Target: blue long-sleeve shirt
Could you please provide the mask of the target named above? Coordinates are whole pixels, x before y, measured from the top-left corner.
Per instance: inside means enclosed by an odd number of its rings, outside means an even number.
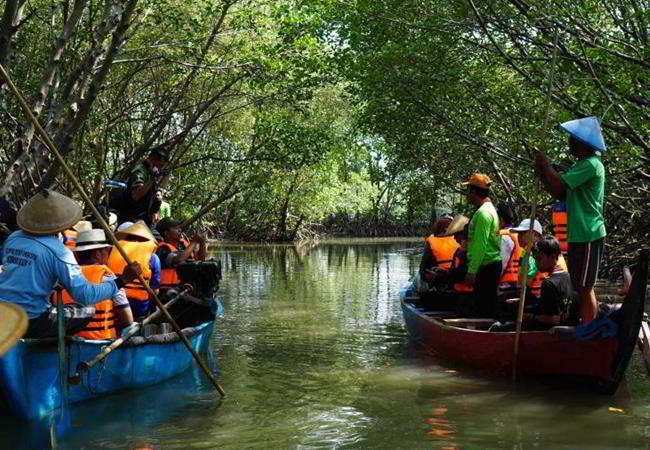
[[[118,289],[114,280],[92,285],[85,278],[71,251],[54,235],[43,236],[32,235],[21,231],[16,231],[9,236],[2,249],[3,270],[0,274],[0,300],[17,304],[25,310],[30,319],[36,318],[51,308],[50,295],[57,282],[63,286],[77,302],[88,305],[113,297]]]

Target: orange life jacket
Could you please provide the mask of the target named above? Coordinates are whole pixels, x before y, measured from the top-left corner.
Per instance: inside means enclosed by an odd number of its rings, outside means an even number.
[[[148,241],[144,242],[135,242],[123,240],[118,241],[131,261],[136,262],[141,266],[143,278],[149,283],[152,274],[149,263],[151,257],[157,247],[157,243]],[[140,281],[137,279],[125,286],[126,295],[129,299],[142,301],[146,301],[150,298],[147,291]],[[121,274],[126,266],[126,262],[122,257],[119,251],[114,247],[112,250],[107,263],[108,267],[116,274]]]
[[[72,230],[64,230],[63,233],[64,240],[63,241],[64,245],[69,248],[72,249],[76,247],[76,242],[78,233],[76,231]]]
[[[544,279],[550,276],[550,274],[546,272],[540,272],[538,271],[535,276],[535,277],[529,285],[531,293],[532,294],[538,297],[541,295],[541,286]],[[561,254],[560,254],[558,258],[557,264],[560,269],[565,272],[568,272],[567,266],[565,260]]]
[[[521,253],[521,248],[518,242],[518,238],[517,233],[511,233],[507,228],[499,231],[499,236],[510,236],[514,242],[514,246],[510,256],[509,261],[501,278],[499,284],[504,283],[517,284],[519,281],[519,274]]]
[[[446,269],[450,268],[455,251],[459,248],[459,245],[452,236],[444,237],[438,237],[431,235],[426,240],[427,244],[432,255],[435,258],[437,266]]]
[[[564,202],[557,202],[553,205],[552,212],[552,224],[553,234],[560,243],[561,252],[566,255],[568,251],[567,228],[567,214],[566,207]]]
[[[468,285],[464,283],[454,283],[452,287],[455,293],[466,293],[473,292],[473,286]],[[458,268],[461,264],[461,259],[458,252],[454,252],[453,261],[452,259],[451,268]]]
[[[106,299],[95,304],[95,314],[89,323],[81,330],[74,335],[87,339],[101,340],[99,339],[115,339],[117,335],[113,303],[111,299]],[[113,273],[107,266],[101,265],[83,265],[81,270],[85,278],[92,284],[98,284],[102,282],[104,275],[113,275]],[[62,290],[63,303],[74,303],[75,301],[66,290]],[[51,300],[56,304],[56,292]]]
[[[172,268],[161,268],[161,272],[160,287],[164,289],[167,288],[172,288],[181,284],[181,281],[177,271],[175,268],[171,267]],[[161,242],[158,248],[165,247],[171,252],[175,252],[178,250],[176,246],[166,242]],[[189,243],[182,239],[181,242],[185,247],[185,248],[189,247]],[[161,265],[166,264],[166,262],[161,261]]]

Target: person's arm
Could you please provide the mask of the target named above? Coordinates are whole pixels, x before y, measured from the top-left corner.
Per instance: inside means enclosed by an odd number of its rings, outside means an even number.
[[[508,265],[513,255],[513,250],[515,246],[514,242],[511,236],[507,235],[502,235],[501,240],[500,251],[502,259],[502,270],[501,275],[503,276]]]
[[[431,269],[436,266],[436,261],[432,254],[428,241],[425,241],[425,248],[421,258],[420,267],[419,271],[421,280],[431,280],[433,277],[433,272]]]
[[[124,289],[120,288],[111,299],[113,303],[114,312],[119,326],[121,328],[125,328],[133,323],[133,315]],[[105,275],[102,281],[114,280],[116,276],[110,275]]]
[[[555,198],[561,200],[565,200],[567,190],[567,186],[560,175],[552,166],[550,161],[542,151],[535,149],[535,163],[536,171],[546,190]]]
[[[93,284],[87,281],[83,275],[80,267],[74,259],[72,252],[68,250],[64,255],[62,260],[53,255],[54,270],[60,284],[64,286],[72,298],[78,302],[85,305],[92,305],[100,301],[113,297],[118,290],[115,280],[110,280],[97,284]]]
[[[190,243],[186,249],[182,251],[170,253],[170,256],[173,255],[169,264],[173,267],[183,263],[192,256],[194,248],[194,242],[190,242]]]
[[[154,291],[157,295],[160,285],[161,267],[161,263],[158,256],[155,252],[150,258],[149,264],[151,272],[151,277],[149,285]]]
[[[207,256],[207,240],[206,236],[201,234],[198,234],[194,237],[196,238],[196,242],[198,242],[199,247],[198,251],[194,253],[194,258],[200,261],[205,261],[205,260]]]
[[[134,201],[138,201],[147,195],[147,193],[151,190],[155,183],[155,179],[152,178],[142,183],[135,183],[133,187],[131,192],[131,196]]]
[[[473,224],[470,227],[470,232],[467,250],[468,264],[468,276],[470,275],[475,276],[479,268],[484,257],[488,241],[491,231],[489,215],[480,209],[478,209],[475,213],[472,219]]]

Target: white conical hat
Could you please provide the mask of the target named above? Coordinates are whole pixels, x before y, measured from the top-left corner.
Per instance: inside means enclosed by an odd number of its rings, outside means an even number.
[[[600,120],[594,116],[569,121],[559,124],[561,128],[572,136],[590,147],[594,150],[602,152],[606,151],[606,147],[603,136],[601,131]]]

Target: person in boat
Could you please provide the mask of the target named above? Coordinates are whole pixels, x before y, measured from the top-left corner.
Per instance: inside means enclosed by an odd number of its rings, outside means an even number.
[[[569,134],[569,152],[578,160],[567,172],[561,175],[553,167],[549,159],[538,149],[535,153],[536,170],[547,191],[558,200],[566,200],[568,253],[570,273],[573,285],[580,299],[580,314],[583,326],[596,318],[598,311],[598,304],[594,288],[604,247],[604,241],[606,234],[603,211],[604,197],[605,171],[599,155],[606,150],[599,119],[595,117],[587,117],[562,123],[560,127]]]
[[[92,225],[90,221],[81,220],[68,229],[62,232],[63,240],[64,245],[71,249],[74,249],[76,245],[77,237],[80,232],[87,231],[92,229]]]
[[[136,261],[144,268],[142,275],[152,289],[157,293],[160,286],[161,268],[159,259],[156,253],[158,244],[152,232],[142,220],[135,223],[127,222],[120,225],[115,234],[121,246],[132,261]],[[139,319],[147,315],[151,310],[153,305],[148,292],[139,280],[135,280],[124,288],[134,316]],[[113,248],[107,263],[108,267],[116,273],[120,273],[126,263],[117,248]]]
[[[502,262],[502,271],[497,294],[500,301],[518,297],[519,295],[519,269],[521,253],[521,249],[518,240],[517,232],[512,231],[514,218],[514,211],[512,207],[509,203],[501,202],[497,207],[497,213],[499,217],[500,225],[500,229],[499,234],[501,238],[500,246]]]
[[[458,245],[452,236],[442,236],[452,221],[452,217],[448,215],[444,215],[433,223],[432,230],[432,234],[425,239],[425,246],[420,263],[419,274],[419,279],[416,279],[417,290],[422,293],[431,291],[436,285],[437,272],[449,269],[455,251],[458,247]]]
[[[443,235],[453,237],[458,246],[453,256],[451,265],[449,269],[439,271],[436,275],[436,283],[447,285],[447,291],[448,295],[442,297],[444,305],[435,305],[440,309],[448,310],[446,309],[456,310],[460,316],[466,316],[473,309],[471,306],[473,287],[465,284],[465,279],[467,272],[468,265],[467,256],[467,246],[469,227],[469,218],[463,215],[456,215],[453,220]]]
[[[125,191],[115,191],[115,197],[112,198],[111,207],[116,210],[119,222],[143,220],[148,226],[152,225],[154,215],[159,211],[160,200],[156,198],[156,192],[160,184],[164,183],[168,175],[165,168],[170,161],[168,149],[156,148],[150,152],[148,158],[137,163],[130,171],[127,178],[127,187]]]
[[[463,184],[468,186],[467,195],[467,200],[477,208],[469,223],[468,250],[468,270],[465,280],[465,284],[474,288],[474,294],[473,299],[475,310],[473,315],[486,318],[496,317],[498,307],[497,300],[497,289],[502,271],[502,266],[499,230],[499,220],[498,215],[490,197],[491,180],[486,174],[475,173]]]
[[[546,235],[537,241],[532,250],[537,267],[540,271],[549,274],[542,280],[538,314],[525,314],[524,318],[527,329],[544,329],[559,325],[576,325],[578,320],[576,304],[576,298],[567,269],[559,263],[561,255],[561,244],[555,237]]]
[[[154,214],[153,222],[156,224],[162,219],[167,217],[171,217],[171,207],[169,203],[162,198],[164,193],[162,189],[157,189],[156,194],[156,199],[160,201],[160,206],[158,212]]]
[[[169,288],[177,286],[181,283],[175,267],[191,259],[203,261],[207,258],[207,238],[203,235],[199,234],[195,234],[189,242],[184,238],[180,226],[180,222],[171,218],[164,218],[158,224],[157,229],[163,239],[156,252],[160,260],[161,266],[161,288]]]
[[[11,302],[21,307],[27,312],[29,323],[26,337],[34,338],[57,337],[57,310],[50,301],[50,296],[57,283],[63,286],[78,303],[64,305],[64,320],[66,332],[73,333],[84,327],[92,318],[95,312],[94,304],[115,296],[118,290],[137,277],[140,270],[137,265],[127,267],[119,277],[96,284],[92,284],[86,280],[70,249],[63,244],[60,233],[75,224],[81,219],[82,211],[79,205],[71,199],[55,191],[43,190],[27,201],[20,210],[17,217],[17,222],[21,230],[11,233],[2,250],[4,269],[0,274],[0,301]]]
[[[124,288],[120,288],[113,296],[97,303],[95,307],[95,313],[91,320],[79,331],[74,335],[88,339],[114,339],[119,335],[118,330],[130,326],[133,322],[133,315]],[[73,251],[77,260],[81,267],[82,274],[90,282],[94,284],[116,279],[115,274],[106,265],[113,246],[107,241],[104,231],[100,229],[92,229],[92,230],[80,232],[77,238],[77,244]],[[65,290],[63,296],[64,303],[71,303],[77,301]]]
[[[520,264],[518,276],[519,276],[519,288],[522,287],[524,276],[524,263],[525,251],[528,245],[534,246],[541,238],[543,234],[543,228],[541,224],[538,220],[534,220],[532,230],[530,227],[530,219],[523,219],[517,227],[510,228],[510,232],[516,235],[520,246]],[[528,260],[528,273],[526,287],[526,303],[529,305],[537,304],[541,293],[541,285],[545,274],[538,270],[534,257],[530,254]],[[519,298],[517,296],[510,298]]]

